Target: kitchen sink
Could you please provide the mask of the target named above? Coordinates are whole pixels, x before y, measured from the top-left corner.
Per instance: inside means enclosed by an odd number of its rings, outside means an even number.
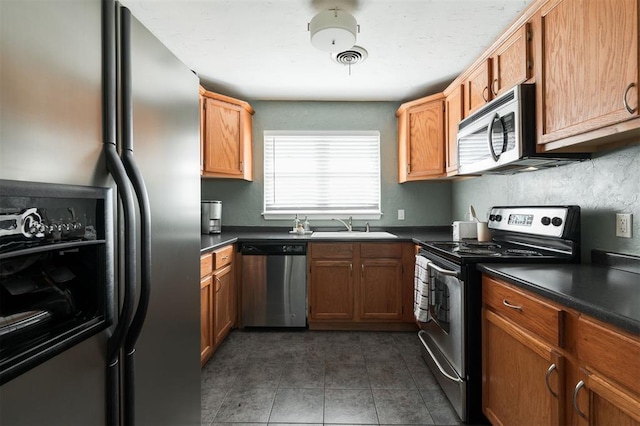
[[[318,231],[312,233],[311,238],[319,238],[342,239],[349,239],[353,238],[355,239],[378,238],[386,238],[390,239],[397,238],[397,236],[388,232],[378,231],[374,232],[354,231]]]

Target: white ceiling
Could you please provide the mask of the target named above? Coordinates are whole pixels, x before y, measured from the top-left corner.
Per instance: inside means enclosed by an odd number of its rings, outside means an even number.
[[[440,91],[476,59],[533,0],[119,0],[178,57],[190,68],[196,72],[207,89],[246,100],[328,100],[351,101],[405,101]],[[347,66],[332,62],[329,54],[315,49],[310,43],[307,23],[318,13],[336,6],[353,14],[361,28],[356,43],[368,50],[368,59],[351,67],[351,76]]]

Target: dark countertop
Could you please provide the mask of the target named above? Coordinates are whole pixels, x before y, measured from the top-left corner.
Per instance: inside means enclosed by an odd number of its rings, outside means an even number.
[[[312,238],[308,235],[289,234],[290,228],[258,227],[226,227],[221,234],[201,234],[201,253],[205,253],[236,242],[255,241],[291,242],[296,241],[310,242],[349,241],[360,242],[364,241],[377,242],[383,241],[388,242],[412,241],[417,244],[427,241],[450,241],[452,237],[452,230],[450,226],[437,226],[433,227],[402,227],[372,228],[371,231],[386,231],[398,236],[394,239],[384,238],[379,239],[367,237],[361,239],[350,237],[342,239]],[[323,228],[319,231],[336,231],[340,228]]]
[[[477,268],[484,273],[503,280],[576,310],[635,334],[640,334],[640,274],[633,273],[604,266],[583,264],[572,265],[562,264],[478,264]]]

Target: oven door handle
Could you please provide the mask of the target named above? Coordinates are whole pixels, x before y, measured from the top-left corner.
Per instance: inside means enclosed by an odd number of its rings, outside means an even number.
[[[424,348],[426,349],[430,356],[433,361],[437,367],[441,374],[451,381],[459,383],[463,382],[462,378],[452,376],[446,372],[433,353],[427,344],[419,337],[422,335],[427,333],[423,329],[418,332],[419,339]]]
[[[428,264],[428,268],[432,268],[437,271],[445,275],[452,276],[457,278],[459,276],[459,272],[450,270],[444,269],[438,266],[431,262],[431,263]]]

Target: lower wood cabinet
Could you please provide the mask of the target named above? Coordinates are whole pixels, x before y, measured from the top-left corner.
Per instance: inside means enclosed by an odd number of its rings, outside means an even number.
[[[487,276],[483,276],[482,343],[483,371],[483,411],[492,424],[525,424],[548,425],[572,424],[583,425],[640,425],[640,335],[632,334],[511,285]]]
[[[309,270],[308,274],[309,292],[309,328],[332,328],[329,322],[338,328],[349,328],[357,324],[376,324],[378,328],[383,324],[398,324],[406,320],[405,312],[410,310],[412,302],[413,269],[406,266],[413,263],[413,245],[409,243],[311,243],[309,247]]]
[[[235,324],[236,320],[236,289],[233,264],[234,246],[231,245],[201,256],[201,364],[204,365]]]
[[[213,330],[214,344],[219,344],[229,332],[235,321],[235,307],[234,286],[232,270],[232,265],[229,264],[213,272],[213,283],[214,289]]]

